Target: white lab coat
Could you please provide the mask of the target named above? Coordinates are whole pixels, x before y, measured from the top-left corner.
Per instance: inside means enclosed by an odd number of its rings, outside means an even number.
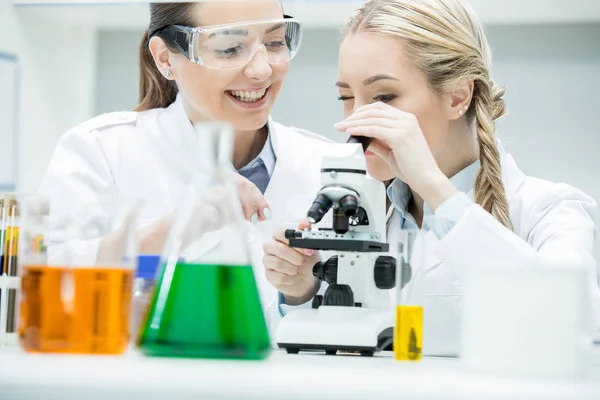
[[[194,131],[179,99],[169,107],[141,112],[121,112],[105,114],[92,119],[67,132],[59,142],[40,188],[40,193],[50,198],[53,215],[66,215],[77,207],[93,201],[103,195],[143,199],[138,227],[146,226],[166,215],[177,207],[182,191],[192,176],[197,162],[194,152]],[[310,132],[284,126],[269,120],[269,131],[277,161],[268,187],[264,195],[272,212],[272,220],[249,224],[251,257],[264,308],[277,292],[266,280],[262,261],[263,257],[262,242],[272,237],[274,230],[285,225],[292,227],[304,218],[320,186],[320,173],[321,155],[333,142]],[[69,252],[71,261],[76,259],[80,265],[93,264],[98,250],[99,239],[86,242],[63,245],[61,250]]]
[[[503,180],[509,204],[514,231],[510,231],[478,205],[473,204],[446,236],[439,240],[432,231],[428,231],[415,245],[413,256],[413,277],[419,275],[412,288],[407,302],[423,305],[424,311],[423,355],[450,356],[460,355],[461,302],[462,278],[467,268],[485,268],[486,263],[531,265],[537,256],[553,258],[569,259],[588,269],[594,323],[597,327],[600,316],[600,297],[598,286],[594,244],[595,240],[597,207],[593,199],[576,189],[564,184],[557,184],[525,176],[518,168],[512,157],[501,149],[501,159],[503,170]],[[387,238],[389,243],[397,243],[400,227],[397,213],[391,211],[388,215],[388,227]],[[277,304],[274,300],[270,308],[271,318],[278,318]],[[393,288],[390,292],[390,307],[395,307],[396,292]],[[296,307],[283,307],[290,313]],[[472,189],[467,195],[473,199]],[[423,253],[419,253],[418,248],[424,249]],[[298,307],[308,307],[310,303]],[[506,295],[510,295],[509,287]]]

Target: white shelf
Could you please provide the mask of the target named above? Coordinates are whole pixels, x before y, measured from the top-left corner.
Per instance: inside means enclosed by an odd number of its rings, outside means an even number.
[[[148,2],[139,0],[79,0],[75,1],[63,0],[11,0],[20,15],[38,17],[46,19],[50,18],[61,23],[111,30],[144,30],[148,25]],[[510,25],[564,23],[589,23],[600,22],[600,0],[470,0],[471,4],[486,25]],[[285,12],[303,21],[307,28],[340,28],[353,10],[362,4],[364,0],[284,0]],[[185,1],[183,0],[158,0],[158,2]]]

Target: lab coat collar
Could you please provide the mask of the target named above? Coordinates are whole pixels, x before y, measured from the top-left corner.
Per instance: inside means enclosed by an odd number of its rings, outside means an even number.
[[[195,148],[195,131],[184,108],[181,94],[178,93],[175,101],[165,108],[159,117],[159,125],[162,127],[161,132],[167,132],[171,140],[175,140],[180,137],[183,140],[184,144],[188,150]]]
[[[394,208],[399,212],[401,220],[401,226],[405,228],[418,228],[415,220],[412,215],[408,212],[408,205],[412,197],[412,194],[408,185],[399,179],[395,179],[387,190],[387,194]],[[480,166],[480,162],[477,160],[450,178],[451,183],[461,192],[468,193],[471,189]],[[423,230],[428,230],[428,217],[432,215],[430,208],[425,203],[424,207],[423,224]]]

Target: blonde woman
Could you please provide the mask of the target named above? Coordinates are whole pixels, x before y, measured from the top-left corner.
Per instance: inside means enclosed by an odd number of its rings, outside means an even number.
[[[426,232],[427,256],[418,279],[414,284],[412,301],[424,305],[424,355],[458,355],[462,276],[465,266],[484,267],[487,260],[526,264],[535,257],[561,257],[589,268],[592,297],[597,307],[598,289],[594,253],[596,203],[591,198],[574,188],[525,176],[496,138],[494,121],[505,113],[504,91],[491,80],[491,55],[483,29],[472,9],[462,0],[371,0],[356,11],[347,24],[340,50],[338,87],[346,118],[335,127],[343,133],[374,138],[366,153],[369,174],[380,181],[394,180],[388,188],[388,197],[393,205],[388,226],[388,238],[392,241],[401,228],[421,228]],[[265,247],[266,278],[281,292],[272,315],[281,316],[299,306],[309,307],[320,285],[312,275],[312,267],[320,256],[288,247],[281,229]]]

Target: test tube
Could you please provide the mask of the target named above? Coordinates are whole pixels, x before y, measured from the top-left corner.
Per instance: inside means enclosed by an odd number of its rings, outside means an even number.
[[[397,258],[396,279],[396,305],[404,305],[408,304],[407,290],[404,289],[407,284],[411,281],[412,275],[412,270],[410,261],[412,254],[412,250],[416,233],[406,231],[402,231],[401,237],[397,244],[398,246],[397,252],[398,256]]]
[[[17,259],[19,234],[18,217],[18,206],[16,198],[10,196],[5,198],[6,210],[6,241],[4,258],[5,272],[7,275],[13,277],[18,276]],[[9,289],[7,303],[7,318],[6,333],[14,333],[16,329],[16,289]]]
[[[5,238],[5,226],[4,199],[0,199],[0,276],[4,275],[4,260]],[[0,287],[0,315],[2,315],[2,292]],[[4,329],[4,326],[1,326],[2,322],[0,320],[0,329]]]
[[[423,311],[422,306],[415,305],[409,295],[415,274],[413,270],[414,261],[413,253],[419,232],[418,230],[406,230],[402,229],[400,233],[400,237],[397,246],[396,287],[396,323],[394,331],[394,351],[395,359],[401,361],[420,361],[422,356]]]

